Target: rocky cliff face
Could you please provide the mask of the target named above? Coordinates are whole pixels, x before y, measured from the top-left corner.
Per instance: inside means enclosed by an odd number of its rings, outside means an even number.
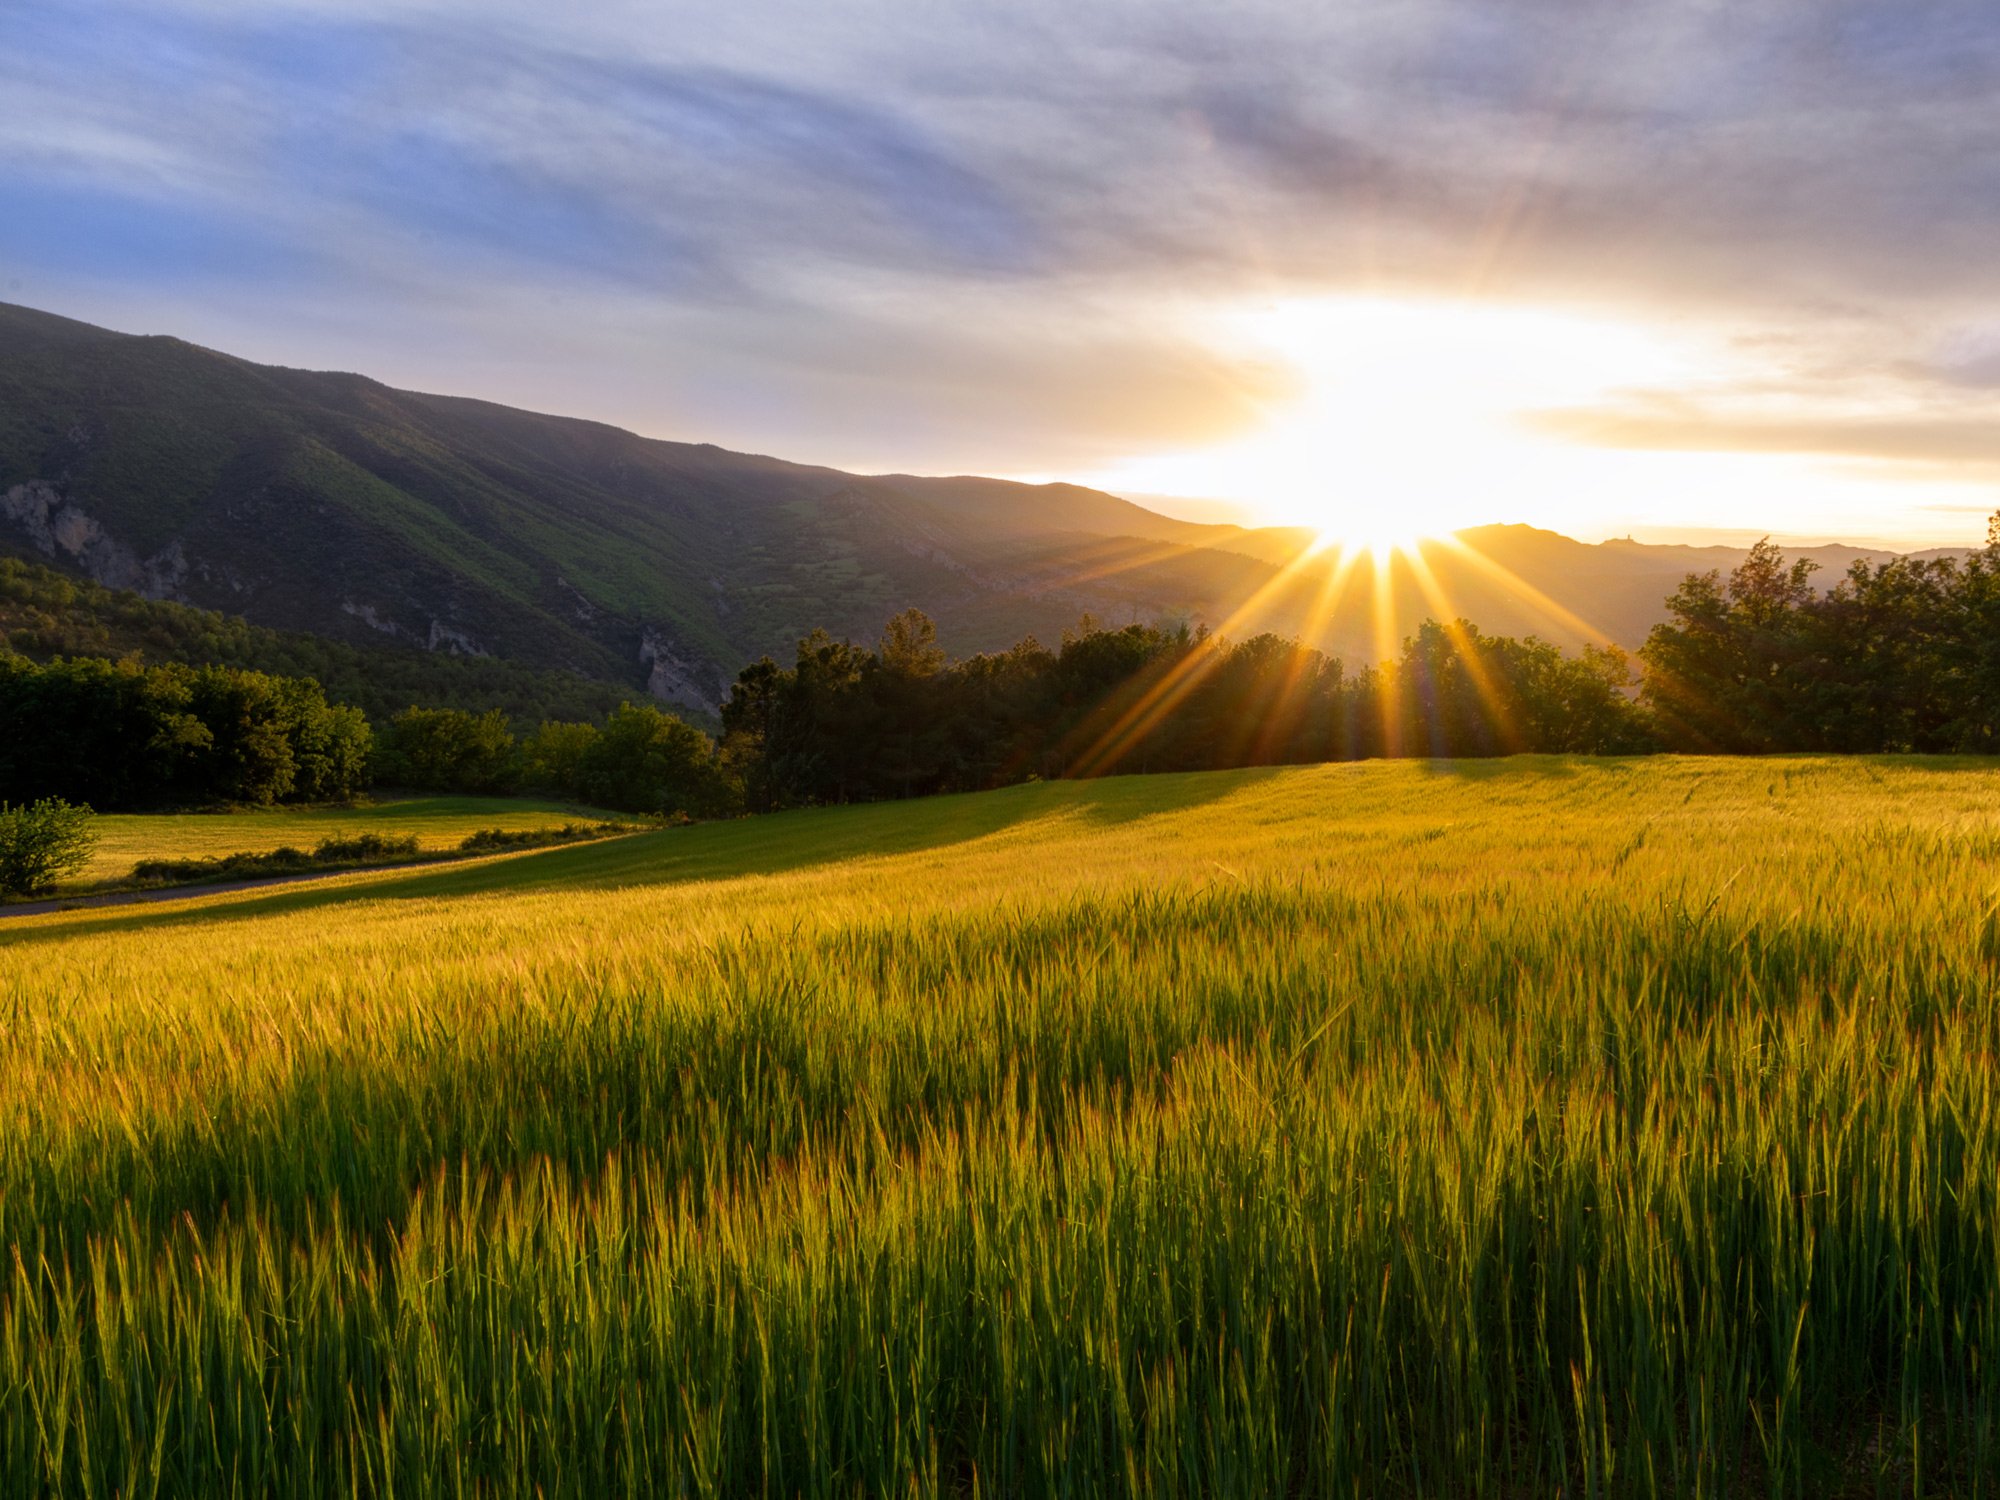
[[[649,626],[642,629],[638,657],[647,674],[646,687],[650,695],[665,702],[711,712],[719,707],[727,694],[721,675],[713,666],[682,653],[659,628]]]
[[[26,545],[22,550],[68,567],[106,586],[134,591],[151,598],[182,600],[181,588],[190,568],[179,539],[144,559],[116,539],[99,520],[68,499],[46,480],[17,484],[0,493],[0,526],[13,531]]]

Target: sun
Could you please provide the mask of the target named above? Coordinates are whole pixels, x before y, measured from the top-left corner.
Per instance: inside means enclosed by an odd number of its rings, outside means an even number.
[[[1536,410],[1587,403],[1628,385],[1672,381],[1688,374],[1683,350],[1651,329],[1543,309],[1476,302],[1346,297],[1289,301],[1224,316],[1216,340],[1290,372],[1290,390],[1256,431],[1220,446],[1142,458],[1096,481],[1125,492],[1238,497],[1263,523],[1310,527],[1325,545],[1365,549],[1379,556],[1473,525],[1536,516],[1542,525],[1563,522],[1562,506],[1602,498],[1572,462],[1580,450],[1523,420]]]
[[[1390,517],[1357,516],[1346,517],[1339,526],[1321,528],[1316,533],[1310,547],[1313,552],[1365,553],[1379,565],[1397,554],[1416,551],[1424,541],[1439,533],[1429,533]]]

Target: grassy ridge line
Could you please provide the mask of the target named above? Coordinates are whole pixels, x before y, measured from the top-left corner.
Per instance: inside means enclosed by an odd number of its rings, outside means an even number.
[[[0,1236],[24,1250],[0,1319],[0,1470],[18,1490],[141,1491],[156,1462],[172,1488],[617,1491],[1353,1492],[1827,1491],[1870,1477],[1972,1493],[1992,1462],[1996,1238],[1991,901],[2000,779],[1965,767],[1795,762],[1356,767],[1039,788],[951,802],[797,815],[176,914],[38,922],[0,982],[9,1067],[0,1073]]]

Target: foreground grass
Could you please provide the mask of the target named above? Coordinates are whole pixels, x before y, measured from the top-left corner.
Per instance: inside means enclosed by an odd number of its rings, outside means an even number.
[[[414,836],[427,852],[455,847],[465,836],[481,829],[527,830],[559,827],[566,822],[616,817],[552,800],[503,797],[415,796],[346,807],[245,809],[221,813],[147,814],[105,814],[93,821],[101,840],[80,880],[88,884],[123,878],[141,860],[221,858],[234,854],[267,852],[282,847],[310,848],[325,839],[345,839],[368,833],[394,837]]]
[[[17,920],[0,935],[0,1347],[0,1492],[145,1493],[1992,1494],[2000,1315],[2000,1167],[1994,1123],[2000,776],[1968,763],[1519,761],[1448,768],[1407,764],[1123,780],[764,819],[204,903]]]

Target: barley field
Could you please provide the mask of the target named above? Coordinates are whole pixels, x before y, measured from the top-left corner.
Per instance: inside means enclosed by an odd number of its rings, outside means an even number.
[[[795,813],[288,889],[0,922],[0,1494],[106,1496],[1995,1495],[2000,1454],[2000,1087],[2000,774],[1972,761],[1666,760],[1368,764],[1034,785],[978,796]]]

